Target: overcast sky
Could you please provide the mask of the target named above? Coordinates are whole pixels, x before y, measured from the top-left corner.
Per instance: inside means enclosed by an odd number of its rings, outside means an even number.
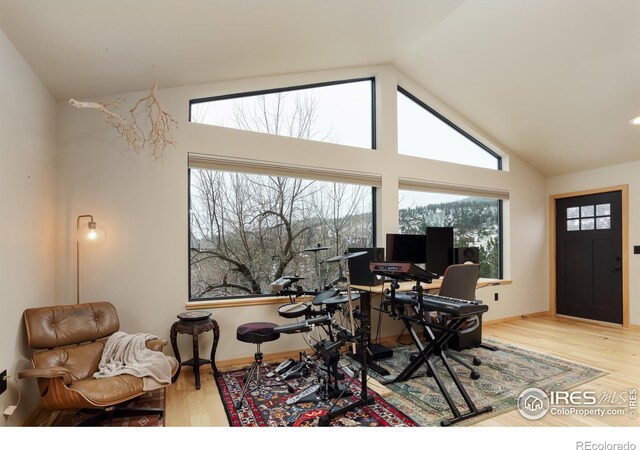
[[[282,112],[285,118],[290,118],[296,109],[296,102],[305,99],[314,99],[317,105],[315,127],[319,131],[315,140],[338,143],[345,145],[367,148],[371,148],[371,123],[372,115],[371,80],[361,81],[286,92],[284,96]],[[488,168],[497,169],[497,159],[459,133],[403,94],[398,91],[398,153],[403,154]],[[252,96],[194,104],[192,108],[192,120],[203,123],[234,128],[241,128],[234,120],[234,109],[239,107],[248,112],[261,112],[256,97]],[[277,94],[266,94],[267,110],[273,111]],[[433,196],[433,201],[455,201],[462,197]],[[289,135],[288,127],[283,127],[278,134]],[[426,197],[419,195],[421,203]]]

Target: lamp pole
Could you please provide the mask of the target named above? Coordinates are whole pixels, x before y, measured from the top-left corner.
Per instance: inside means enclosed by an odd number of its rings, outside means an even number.
[[[88,225],[90,229],[96,229],[96,224],[92,215],[81,215],[77,217],[76,238],[76,290],[77,304],[81,303],[80,302],[79,286],[80,274],[80,267],[79,244],[79,238],[78,233],[80,225],[80,220],[83,218],[89,218],[90,220]]]

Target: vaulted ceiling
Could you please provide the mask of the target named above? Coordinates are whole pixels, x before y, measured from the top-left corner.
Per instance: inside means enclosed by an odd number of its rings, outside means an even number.
[[[156,0],[142,1],[120,0],[0,0],[0,26],[56,99],[96,97],[147,88],[151,79],[164,87],[276,74],[390,63],[432,93],[502,146],[522,157],[547,176],[640,160],[640,127],[631,127],[627,121],[640,113],[640,0],[431,0],[372,1],[368,0]]]

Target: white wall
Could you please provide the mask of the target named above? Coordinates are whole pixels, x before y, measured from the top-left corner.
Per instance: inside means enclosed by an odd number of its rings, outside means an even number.
[[[77,214],[91,214],[107,229],[108,239],[102,248],[83,250],[82,300],[103,299],[113,302],[120,313],[123,331],[145,330],[166,338],[176,314],[184,311],[188,293],[187,250],[187,152],[223,155],[318,167],[337,167],[382,174],[382,216],[379,226],[378,243],[385,234],[397,231],[397,180],[400,176],[509,190],[511,197],[505,209],[505,276],[513,280],[513,285],[480,290],[479,297],[491,301],[487,320],[548,310],[546,237],[545,232],[545,179],[516,156],[505,154],[509,171],[500,172],[397,155],[395,98],[398,79],[404,79],[403,86],[425,100],[430,96],[389,66],[383,66],[310,73],[164,89],[159,90],[160,103],[181,123],[176,135],[177,148],[167,150],[164,160],[154,162],[148,154],[136,155],[127,150],[97,111],[74,109],[65,102],[58,103],[60,167],[58,215],[59,237],[56,296],[58,303],[73,303],[75,298],[75,263],[73,233]],[[376,75],[377,83],[379,149],[375,151],[188,123],[188,99],[231,93]],[[235,331],[239,324],[250,321],[286,322],[276,314],[277,305],[214,309],[213,314],[220,324],[222,337],[217,357],[222,360],[253,355],[254,347],[236,342]],[[301,337],[294,335],[266,344],[263,350],[269,353],[304,347]],[[455,120],[464,120],[440,104],[442,113]],[[132,101],[145,93],[138,92],[118,95]],[[210,342],[208,337],[201,341],[202,353]],[[184,336],[184,356],[191,354]],[[500,292],[500,301],[493,302],[493,292]],[[463,122],[462,126],[473,132],[473,128]]]
[[[628,225],[629,233],[628,251],[629,277],[629,294],[630,324],[640,325],[640,265],[640,255],[633,255],[633,245],[640,245],[640,161],[630,163],[611,166],[598,169],[549,178],[547,180],[547,196],[551,195],[575,192],[598,188],[627,184],[629,199],[629,221]]]
[[[0,354],[0,371],[7,368],[9,376],[15,376],[18,370],[31,367],[22,318],[23,309],[55,303],[54,268],[54,241],[55,230],[54,211],[55,195],[54,174],[56,104],[43,85],[6,36],[0,30],[0,268],[0,340],[2,347]],[[19,408],[9,422],[0,414],[0,425],[17,425],[30,413],[39,396],[34,382],[19,381],[22,397]],[[18,396],[16,379],[9,380],[9,390],[0,396],[0,412],[8,405],[16,404]]]

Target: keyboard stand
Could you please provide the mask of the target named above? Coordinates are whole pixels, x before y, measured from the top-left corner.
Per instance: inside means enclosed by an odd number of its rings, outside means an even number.
[[[491,351],[496,351],[499,349],[496,347],[488,344],[482,343],[478,346],[480,347]]]
[[[416,358],[398,375],[393,379],[382,384],[390,384],[411,379],[418,368],[425,364],[446,401],[453,415],[450,419],[441,420],[441,426],[448,426],[473,417],[492,411],[493,407],[489,406],[479,409],[475,405],[450,364],[444,350],[448,341],[460,331],[467,319],[466,317],[455,318],[450,321],[447,327],[426,322],[422,304],[422,291],[418,286],[418,305],[420,305],[417,319],[400,312],[400,308],[396,308],[399,317],[403,322],[419,352]],[[463,398],[469,411],[462,414],[453,400],[442,379],[438,373],[432,360],[433,355],[439,357],[448,374]],[[420,325],[431,340],[424,346],[413,327],[412,322]],[[392,303],[395,303],[395,289],[392,283],[391,293]],[[438,333],[434,334],[433,329]]]

